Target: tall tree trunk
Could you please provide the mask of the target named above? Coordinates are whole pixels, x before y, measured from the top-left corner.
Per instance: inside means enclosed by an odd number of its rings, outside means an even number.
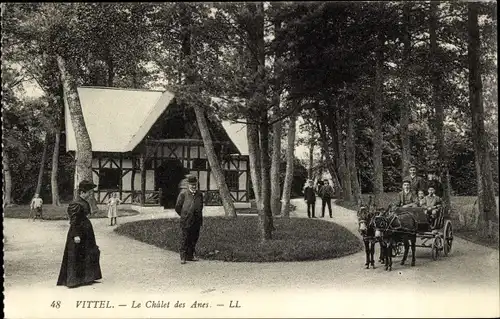
[[[55,133],[55,140],[53,152],[52,157],[51,182],[52,205],[60,206],[60,199],[58,187],[58,173],[59,161],[60,133],[61,135],[60,128],[59,124]],[[60,119],[57,121],[60,122]]]
[[[474,144],[478,191],[478,199],[479,221],[482,225],[491,221],[498,221],[497,212],[497,207],[495,198],[488,142],[484,124],[484,110],[482,94],[482,84],[480,68],[480,35],[478,23],[478,13],[480,4],[477,2],[468,2],[468,52],[469,74],[469,95],[472,118],[472,140]]]
[[[271,188],[270,171],[269,144],[269,128],[267,114],[267,110],[265,110],[266,114],[262,116],[262,122],[260,126],[260,134],[261,154],[261,164],[262,172],[261,170],[262,190],[262,213],[259,214],[260,216],[262,236],[262,240],[272,240],[273,218],[271,208]]]
[[[281,147],[282,121],[279,121],[273,124],[273,136],[271,166],[271,208],[273,215],[280,215],[280,204],[281,192],[280,181]],[[279,103],[275,110],[275,114],[278,114],[279,110]]]
[[[76,82],[66,68],[66,63],[63,57],[58,55],[57,59],[65,100],[68,105],[72,124],[74,130],[77,149],[76,150],[76,159],[77,183],[78,183],[84,180],[93,181],[92,168],[92,146],[83,115],[81,105],[77,91]],[[92,192],[92,195],[89,199],[89,203],[93,212],[98,210],[96,201]]]
[[[313,179],[313,173],[314,157],[314,153],[313,155],[314,149],[314,144],[313,139],[314,138],[310,137],[309,142],[309,156],[308,175],[308,179],[311,180]],[[310,133],[311,135],[311,132]]]
[[[36,194],[40,194],[43,182],[43,177],[45,169],[45,164],[47,155],[48,141],[48,135],[46,131],[45,133],[43,145],[43,150],[41,159],[40,164],[38,177],[37,184],[35,192]]]
[[[195,102],[191,103],[195,113],[198,125],[211,170],[213,174],[221,199],[225,212],[225,216],[233,218],[236,217],[236,213],[233,201],[228,187],[226,182],[225,177],[214,148],[212,138],[210,134],[209,127],[204,111],[195,98]],[[183,6],[181,19],[182,31],[182,57],[188,66],[188,68],[185,85],[190,86],[195,85],[197,80],[195,75],[196,71],[194,61],[194,56],[191,45],[192,41],[191,37],[192,13],[189,6]]]
[[[294,168],[294,161],[295,157],[294,153],[295,149],[296,125],[296,115],[295,113],[290,116],[290,124],[287,134],[286,166],[285,179],[283,189],[282,205],[281,210],[281,215],[284,217],[290,217],[290,207],[291,190],[293,182]],[[298,102],[294,99],[292,103],[296,103]]]
[[[340,183],[335,167],[336,167],[335,162],[331,155],[330,151],[330,147],[328,139],[327,131],[325,123],[321,120],[324,114],[323,114],[318,111],[316,122],[317,131],[318,131],[320,135],[320,139],[322,146],[321,152],[325,159],[326,163],[327,169],[331,176],[333,181],[337,187],[336,188],[340,187]]]
[[[344,139],[342,131],[342,124],[339,107],[338,108],[338,104],[335,109],[335,118],[337,134],[338,138],[339,160],[339,172],[341,176],[342,190],[341,194],[340,194],[345,201],[352,201],[352,186],[350,172],[346,162],[346,153],[344,145]]]
[[[438,50],[436,30],[437,30],[437,18],[438,2],[431,2],[430,5],[431,10],[430,15],[430,54],[432,62],[431,66],[432,98],[435,114],[435,118],[433,122],[434,134],[436,138],[436,145],[440,167],[435,167],[440,174],[443,187],[443,200],[446,206],[450,208],[451,200],[451,190],[448,166],[448,157],[447,150],[444,139],[444,108],[441,99],[441,77],[440,64],[438,60],[439,53]]]
[[[408,78],[411,74],[410,70],[411,66],[410,55],[410,46],[411,44],[409,27],[410,23],[410,14],[411,6],[410,2],[405,2],[403,5],[403,23],[405,29],[403,33],[403,42],[404,46],[403,53],[403,63],[400,70],[403,96],[400,111],[400,134],[402,150],[401,158],[402,164],[402,177],[406,176],[409,172],[409,168],[411,160],[411,153],[409,133],[408,128],[410,120],[410,112],[409,99],[410,99]]]
[[[216,155],[211,136],[210,136],[208,124],[204,113],[202,109],[199,105],[193,105],[198,125],[200,131],[211,170],[215,178],[216,183],[221,198],[225,213],[225,216],[232,218],[236,217],[236,213],[233,201],[228,187],[225,178],[222,168]]]
[[[374,195],[373,200],[373,204],[376,208],[381,202],[381,198],[384,192],[383,181],[383,163],[382,159],[383,151],[383,139],[382,122],[384,110],[384,104],[382,100],[383,96],[383,57],[382,46],[377,52],[376,73],[374,95],[374,100],[373,119],[374,117],[373,127],[374,131],[373,136],[373,165],[374,169],[373,182],[373,191]],[[379,45],[383,46],[384,42],[382,37],[379,33]]]
[[[113,57],[112,56],[109,44],[107,44],[106,51],[106,56],[107,74],[107,78],[106,82],[108,87],[113,87],[115,74]]]
[[[355,144],[354,119],[353,101],[347,101],[348,105],[348,127],[346,149],[346,157],[348,165],[348,169],[350,174],[351,179],[352,193],[354,197],[355,203],[359,205],[361,198],[361,191],[359,182],[358,178],[356,161]]]
[[[6,153],[4,152],[2,157],[3,169],[2,167],[3,177],[3,201],[4,207],[6,207],[12,204],[12,175],[10,169],[9,161]]]
[[[264,5],[262,1],[255,3],[244,4],[253,17],[249,22],[247,31],[249,34],[249,45],[254,48],[255,53],[251,59],[251,67],[255,75],[255,81],[253,84],[253,94],[252,101],[257,112],[259,121],[260,158],[261,172],[261,199],[262,205],[259,211],[259,216],[261,236],[261,240],[264,241],[272,239],[273,223],[273,218],[271,208],[271,193],[270,172],[269,143],[268,139],[269,131],[269,124],[267,99],[260,98],[267,95],[266,88],[263,84],[265,82],[265,47],[264,32],[265,22]]]
[[[281,212],[281,183],[280,178],[281,156],[281,148],[282,128],[283,124],[281,120],[273,124],[273,137],[271,165],[271,208],[273,215],[279,215]],[[280,110],[280,104],[282,89],[282,84],[280,80],[276,80],[276,86],[274,87],[273,98],[274,107],[273,108],[273,116],[275,117],[279,116]],[[278,15],[274,22],[275,32],[275,38],[278,40],[280,36],[282,20]],[[279,68],[278,62],[282,55],[282,50],[276,49],[274,53],[275,54],[274,65],[275,73]]]
[[[250,174],[257,208],[260,211],[262,206],[261,185],[261,168],[260,157],[261,149],[260,151],[259,132],[258,125],[252,124],[247,124],[247,138],[248,142],[249,154]],[[246,120],[250,123],[255,121],[255,119],[249,118]]]

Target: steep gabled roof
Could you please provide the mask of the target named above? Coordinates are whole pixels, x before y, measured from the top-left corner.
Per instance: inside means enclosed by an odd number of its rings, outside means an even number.
[[[248,155],[248,147],[246,125],[244,124],[227,121],[222,121],[222,125],[230,138],[235,145],[238,149],[241,155]]]
[[[96,152],[125,152],[132,151],[144,138],[148,133],[153,125],[165,111],[174,99],[174,93],[167,91],[160,91],[129,89],[105,87],[78,87],[78,92],[85,122],[92,144],[92,150]],[[248,150],[245,125],[223,121],[222,125],[228,136],[233,142],[242,155],[248,155]],[[71,121],[68,107],[65,102],[66,151],[76,151],[75,135]]]
[[[85,122],[92,144],[92,150],[99,152],[124,152],[131,151],[144,138],[151,127],[157,119],[165,110],[174,97],[173,93],[166,91],[134,90],[128,89],[93,87],[78,87],[78,92]],[[65,104],[66,146],[67,151],[76,151],[75,135],[71,121],[68,106]]]

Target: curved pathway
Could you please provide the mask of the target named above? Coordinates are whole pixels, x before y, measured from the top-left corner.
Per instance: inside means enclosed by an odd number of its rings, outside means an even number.
[[[455,237],[451,256],[432,262],[429,250],[422,248],[417,251],[416,267],[400,266],[397,257],[392,272],[386,272],[381,268],[364,270],[364,251],[338,259],[307,262],[259,263],[229,263],[218,261],[203,261],[181,265],[177,253],[165,250],[118,235],[107,224],[107,219],[92,219],[101,253],[101,266],[104,277],[100,283],[75,289],[55,286],[68,227],[67,221],[31,221],[23,219],[4,219],[5,311],[7,317],[163,317],[167,316],[214,317],[260,317],[264,316],[293,317],[380,317],[499,316],[499,252]],[[332,204],[334,218],[325,220],[338,223],[357,234],[356,212]],[[110,300],[114,309],[76,309],[76,300]],[[171,301],[169,309],[144,308],[130,309],[133,299],[137,302],[151,300]],[[170,217],[174,215],[172,211],[154,214],[148,213],[120,218],[119,223],[143,219]],[[182,309],[173,307],[177,300],[186,303],[188,308],[195,301],[208,303],[210,308]],[[305,203],[300,200],[293,200],[297,208],[291,217],[306,217]],[[63,307],[58,309],[50,307],[52,300],[61,300]],[[238,308],[229,308],[230,300],[239,300]],[[316,217],[321,215],[320,200],[316,208]],[[119,303],[128,305],[120,308]]]

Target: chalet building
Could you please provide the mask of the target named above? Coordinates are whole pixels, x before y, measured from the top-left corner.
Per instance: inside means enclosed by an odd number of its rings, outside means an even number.
[[[97,87],[78,87],[78,92],[86,125],[92,143],[93,161],[92,159],[93,182],[98,185],[95,193],[98,204],[106,203],[112,193],[118,193],[120,198],[124,203],[145,206],[162,206],[166,208],[173,207],[178,194],[180,185],[186,174],[195,174],[199,181],[199,189],[203,192],[206,205],[222,205],[214,177],[211,171],[193,110],[177,103],[174,94],[168,91],[161,91]],[[246,129],[244,125],[218,121],[212,117],[207,118],[216,153],[222,166],[230,192],[237,206],[247,206],[249,202],[250,178]],[[71,153],[76,151],[75,135],[67,105],[65,109],[66,143],[66,150]]]

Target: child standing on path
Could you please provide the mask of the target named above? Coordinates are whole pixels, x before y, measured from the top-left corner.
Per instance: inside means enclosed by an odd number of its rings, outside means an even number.
[[[36,193],[33,198],[30,205],[31,212],[30,213],[30,218],[34,211],[35,214],[33,220],[33,221],[38,218],[43,219],[42,212],[43,200],[40,198],[38,193]]]
[[[116,225],[117,223],[117,207],[121,202],[121,200],[117,197],[117,193],[114,193],[112,197],[108,200],[108,217],[110,220],[110,226]],[[114,225],[113,223],[114,220]]]

